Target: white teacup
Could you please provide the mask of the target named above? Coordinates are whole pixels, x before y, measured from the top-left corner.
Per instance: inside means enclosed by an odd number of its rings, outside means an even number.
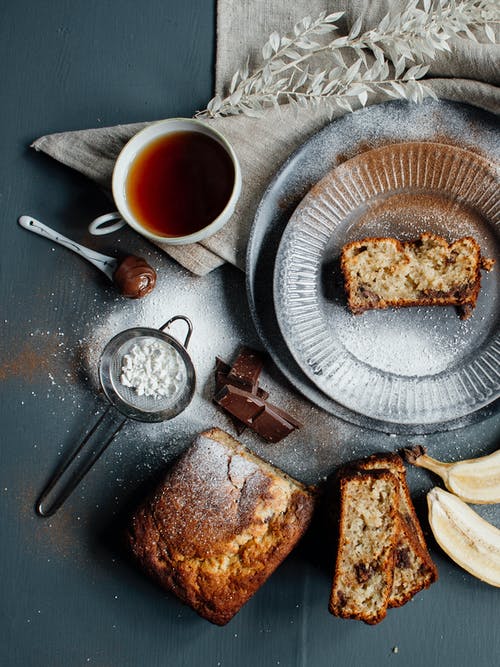
[[[118,229],[127,223],[140,234],[152,240],[166,244],[178,245],[198,242],[212,235],[221,229],[230,218],[233,213],[241,191],[241,171],[238,159],[232,147],[222,135],[207,124],[194,119],[174,118],[152,123],[132,137],[124,147],[119,155],[114,168],[112,180],[112,192],[118,211],[100,216],[89,225],[89,232],[95,235],[102,235],[110,233]],[[145,148],[160,138],[177,132],[194,132],[203,134],[211,138],[224,148],[234,167],[234,181],[231,193],[223,210],[208,224],[195,232],[182,236],[165,236],[157,234],[145,227],[132,211],[127,197],[126,184],[130,168],[137,157]],[[108,224],[113,220],[118,221],[113,224]]]

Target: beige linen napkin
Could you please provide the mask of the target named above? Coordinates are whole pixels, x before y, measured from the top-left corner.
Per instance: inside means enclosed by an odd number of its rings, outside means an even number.
[[[256,119],[240,116],[207,120],[228,139],[233,146],[241,163],[243,184],[241,196],[233,216],[227,225],[215,235],[201,243],[184,246],[169,246],[159,243],[161,248],[194,274],[203,275],[227,261],[244,270],[246,244],[256,208],[269,181],[286,158],[305,140],[329,121],[325,113],[305,110],[296,118],[286,104],[279,111],[269,110],[263,118]],[[358,16],[363,15],[363,30],[375,26],[390,8],[403,7],[407,3],[378,0],[329,1],[323,0],[298,0],[292,4],[287,0],[246,0],[242,3],[231,0],[217,0],[217,21],[216,92],[223,94],[235,70],[240,67],[248,54],[254,62],[258,61],[261,47],[274,29],[283,34],[290,31],[295,23],[307,15],[315,16],[325,9],[329,12],[344,10],[343,25],[346,31]],[[440,53],[433,63],[426,81],[441,99],[465,102],[500,114],[500,46],[490,43],[480,44],[457,38],[452,41],[452,53]],[[88,176],[102,186],[109,187],[115,159],[126,141],[144,125],[135,124],[47,135],[36,140],[32,146]],[[381,94],[370,99],[371,104],[389,99]],[[333,117],[345,114],[340,110]]]

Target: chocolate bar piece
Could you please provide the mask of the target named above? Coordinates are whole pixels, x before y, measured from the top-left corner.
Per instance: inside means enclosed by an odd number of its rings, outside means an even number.
[[[215,394],[217,394],[227,382],[227,375],[231,369],[230,365],[225,362],[220,358],[216,356],[215,381]],[[232,422],[237,434],[240,435],[246,430],[246,424],[233,415],[228,413],[228,416]]]
[[[228,385],[235,386],[228,378],[227,374],[221,371],[216,370],[215,377],[216,382],[215,385],[216,394],[223,386]],[[264,401],[269,397],[269,393],[262,388],[261,387],[257,387],[255,394]],[[249,393],[254,393],[253,391]]]
[[[215,367],[216,372],[220,372],[227,375],[231,369],[230,365],[223,361],[220,357],[216,357],[216,369]]]
[[[285,413],[280,409],[260,399],[254,394],[230,385],[225,385],[215,397],[216,403],[251,428],[267,441],[275,443],[281,440],[295,430],[296,426],[284,417]]]
[[[276,411],[275,406],[270,404],[266,404],[263,411],[258,414],[252,421],[251,428],[267,441],[274,443],[278,442],[296,429],[289,421],[285,419]]]
[[[228,374],[228,383],[246,390],[252,393],[256,393],[258,383],[258,379],[263,366],[263,360],[261,355],[257,352],[247,347],[242,347],[240,350],[236,359]]]
[[[215,398],[226,384],[227,375],[221,371],[216,370],[215,375],[215,391],[214,402],[216,402]],[[228,412],[228,416],[232,422],[235,429],[238,435],[242,434],[246,428],[246,424],[233,415]]]
[[[214,397],[215,402],[227,411],[249,426],[252,424],[252,419],[265,409],[266,403],[254,394],[230,385],[225,385]]]
[[[297,428],[301,427],[302,423],[282,409],[267,402],[268,393],[258,386],[258,378],[262,369],[262,357],[256,352],[243,346],[240,350],[233,368],[216,356],[215,383],[216,392],[214,398],[214,402],[224,409],[232,420],[238,435],[248,426],[268,442],[278,442]]]
[[[215,395],[227,384],[231,384],[226,377],[231,369],[230,365],[225,362],[220,358],[216,356],[215,381]],[[246,428],[246,424],[233,415],[231,414],[227,414],[231,420],[238,435],[242,434]],[[256,395],[263,400],[265,400],[269,397],[269,393],[260,387],[257,387]]]
[[[215,368],[215,388],[214,403],[217,402],[215,398],[221,390],[227,383],[227,375],[232,367],[217,357]],[[227,415],[232,422],[235,430],[238,435],[241,435],[247,426],[246,424],[236,417],[228,412]],[[218,370],[220,368],[223,370]]]
[[[290,414],[284,410],[274,405],[271,405],[272,409],[275,413],[288,422],[296,429],[303,427],[303,423],[298,420]]]

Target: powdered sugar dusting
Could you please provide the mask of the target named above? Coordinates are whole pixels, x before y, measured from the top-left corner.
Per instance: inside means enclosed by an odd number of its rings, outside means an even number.
[[[441,373],[473,352],[475,347],[471,334],[473,330],[470,322],[461,322],[451,308],[445,313],[437,313],[431,308],[420,308],[408,313],[390,312],[369,312],[357,317],[343,311],[338,315],[337,330],[347,350],[360,361],[381,371],[400,375],[421,377]],[[443,332],[443,316],[450,331]]]
[[[100,355],[109,339],[126,328],[138,326],[159,327],[175,314],[186,314],[195,324],[189,351],[197,372],[197,389],[192,402],[185,412],[169,422],[151,424],[129,421],[96,467],[79,488],[72,501],[87,511],[89,517],[107,507],[112,514],[130,491],[181,453],[200,432],[216,425],[235,435],[230,420],[212,404],[214,362],[216,354],[231,362],[239,343],[261,348],[247,309],[243,274],[227,266],[203,278],[195,278],[159,252],[127,232],[126,250],[142,256],[159,272],[156,289],[142,301],[125,300],[90,271],[85,276],[75,258],[74,268],[84,277],[73,294],[40,294],[48,313],[61,314],[63,298],[71,299],[66,305],[71,315],[57,331],[42,320],[26,321],[27,339],[20,341],[20,353],[32,348],[36,353],[23,402],[24,407],[46,411],[54,417],[54,438],[35,439],[33,447],[43,473],[48,475],[58,458],[72,450],[76,441],[107,405],[100,393],[97,372]],[[361,428],[333,417],[300,396],[267,358],[260,384],[271,393],[271,400],[304,422],[304,426],[276,445],[268,445],[249,430],[238,439],[256,453],[303,482],[319,483],[342,463],[379,451],[392,451],[420,440],[429,447],[429,453],[444,460],[478,456],[497,446],[491,438],[499,419],[492,406],[489,422],[457,431],[417,437],[394,436]],[[342,118],[330,133],[337,149],[333,160],[318,141],[297,187],[304,194],[304,174],[311,178],[308,187],[324,174],[319,172],[384,141],[443,138],[488,155],[494,142],[500,155],[500,135],[453,111],[453,104],[427,102],[420,107],[399,104],[376,107]],[[473,321],[461,323],[452,310],[446,316],[447,326],[458,328],[444,339],[434,331],[433,313],[411,311],[425,319],[428,337],[421,341],[422,348],[439,349],[452,364],[455,348],[460,355],[464,345],[462,335],[482,315],[476,310]],[[399,369],[408,374],[425,372],[421,357],[404,360],[405,346],[392,331],[384,331],[386,364],[399,354]],[[373,312],[359,318],[349,317],[344,323],[353,342],[358,337],[357,353],[361,354],[361,339],[370,341],[367,351],[378,341],[373,335]],[[420,497],[435,482],[427,472],[411,468],[409,477],[413,492]],[[14,360],[6,359],[3,368],[10,373],[16,371]],[[185,333],[180,323],[171,332],[182,341]],[[488,290],[492,275],[483,275],[483,290]],[[79,308],[81,290],[86,289],[85,308]],[[39,477],[29,490],[30,504],[35,486],[40,484]],[[112,243],[125,248],[125,243],[114,237]],[[461,223],[456,234],[469,233]],[[396,320],[398,312],[383,313]],[[376,358],[367,356],[366,363],[374,363]],[[41,389],[34,389],[33,376]],[[49,365],[37,361],[49,358]],[[61,403],[56,410],[54,399]]]
[[[240,455],[233,455],[230,460],[228,470],[228,477],[233,485],[241,489],[248,478],[256,469],[256,463],[252,462]]]
[[[241,488],[246,479],[256,472],[258,468],[255,462],[231,451],[226,447],[217,441],[201,435],[196,441],[196,445],[189,456],[190,474],[194,474],[200,481],[205,489],[212,488],[216,492],[220,492],[221,485],[228,482],[237,488]]]

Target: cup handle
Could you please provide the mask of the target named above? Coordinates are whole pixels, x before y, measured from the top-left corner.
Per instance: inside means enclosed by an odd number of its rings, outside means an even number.
[[[122,218],[118,210],[110,213],[99,216],[90,223],[88,229],[91,234],[97,236],[106,235],[114,232],[122,228],[126,223]],[[113,224],[107,224],[113,220],[117,221]]]

